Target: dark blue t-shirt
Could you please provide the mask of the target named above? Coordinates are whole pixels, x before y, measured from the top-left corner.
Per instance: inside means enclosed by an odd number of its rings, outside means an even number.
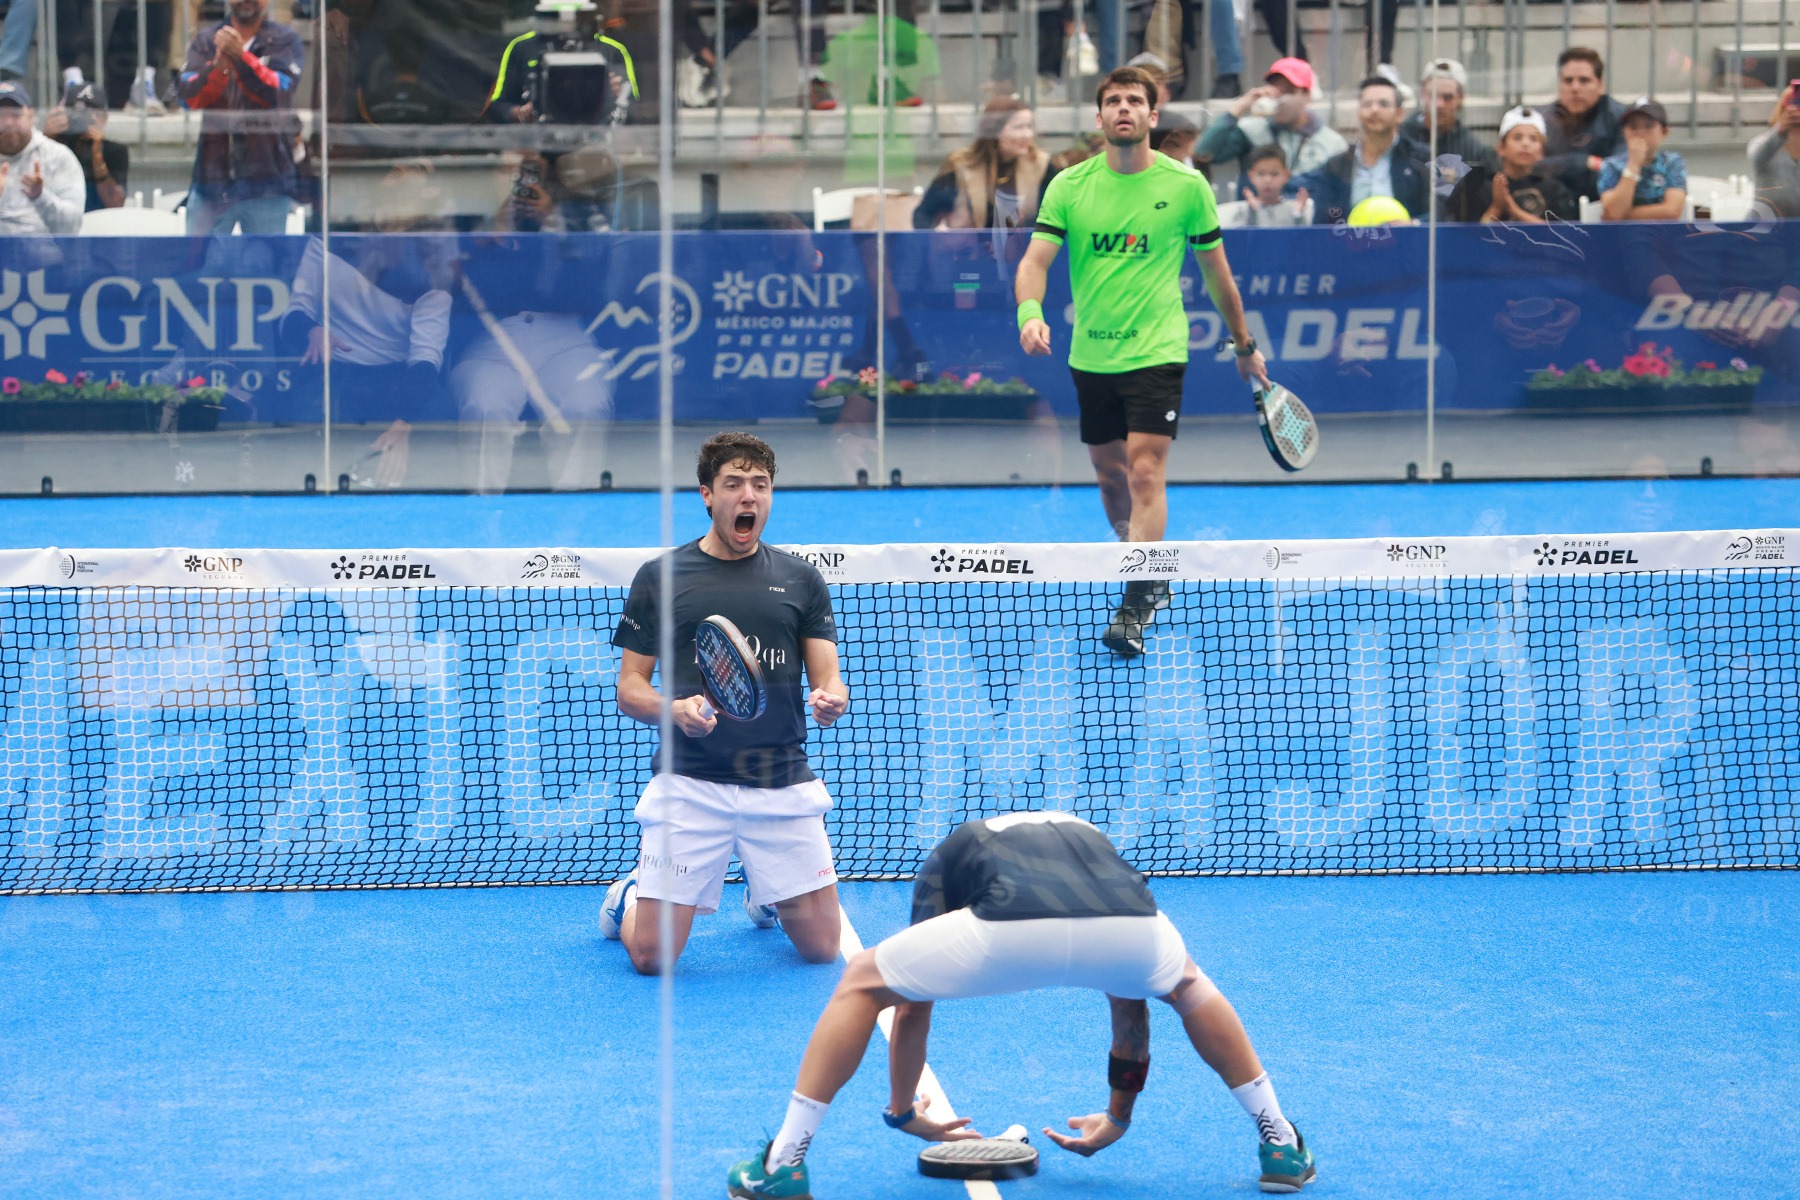
[[[963,824],[938,845],[915,877],[911,922],[916,924],[964,907],[988,921],[1117,916],[1153,916],[1159,911],[1142,875],[1122,859],[1102,832],[1082,819],[1062,812],[1019,812]]]
[[[696,739],[677,731],[673,736],[673,772],[712,782],[771,788],[785,787],[815,779],[807,761],[802,644],[804,639],[838,640],[828,590],[817,569],[793,554],[763,544],[748,559],[724,560],[706,554],[695,540],[672,551],[675,664],[672,696],[679,699],[703,693],[693,644],[697,625],[712,614],[726,617],[738,627],[758,657],[769,696],[765,711],[753,721],[741,722],[721,717],[711,735]],[[659,628],[660,558],[644,564],[636,574],[613,639],[613,645],[653,657],[658,654]]]

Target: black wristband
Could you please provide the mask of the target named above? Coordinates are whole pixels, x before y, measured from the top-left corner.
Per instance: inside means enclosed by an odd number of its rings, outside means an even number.
[[[1237,357],[1247,357],[1257,352],[1258,347],[1254,337],[1250,337],[1241,345],[1234,342],[1234,352]]]
[[[902,1114],[894,1114],[884,1109],[882,1114],[884,1122],[892,1129],[900,1129],[911,1122],[916,1116],[916,1107],[910,1107]]]
[[[1116,1090],[1132,1092],[1140,1092],[1144,1089],[1149,1065],[1148,1059],[1140,1062],[1109,1054],[1108,1069],[1109,1085]]]

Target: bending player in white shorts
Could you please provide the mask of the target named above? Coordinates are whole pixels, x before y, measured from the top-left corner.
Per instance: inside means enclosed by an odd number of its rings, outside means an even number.
[[[1179,933],[1157,907],[1140,874],[1123,861],[1099,829],[1069,814],[1036,811],[965,823],[936,848],[915,879],[911,927],[852,958],[807,1047],[784,1125],[762,1154],[735,1166],[728,1175],[729,1197],[803,1200],[811,1195],[804,1156],[831,1100],[856,1071],[881,1011],[893,1006],[887,1124],[930,1142],[976,1138],[967,1118],[936,1122],[914,1098],[924,1065],[933,1001],[1074,985],[1103,991],[1111,1004],[1113,1039],[1107,1072],[1112,1095],[1104,1111],[1068,1120],[1074,1136],[1043,1130],[1055,1144],[1087,1157],[1124,1136],[1149,1067],[1147,998],[1154,996],[1176,1009],[1193,1046],[1257,1123],[1263,1192],[1297,1192],[1316,1175],[1312,1154],[1284,1115],[1235,1009],[1188,956]]]
[[[609,888],[601,913],[602,933],[624,941],[634,966],[645,975],[660,971],[659,906],[670,906],[673,934],[667,966],[684,948],[695,914],[716,911],[732,854],[743,862],[747,880],[746,909],[761,928],[781,925],[806,962],[829,963],[838,955],[840,922],[834,863],[822,819],[832,800],[806,760],[806,705],[820,727],[831,726],[847,707],[848,693],[839,674],[835,627],[828,590],[815,566],[759,541],[771,507],[775,460],[767,443],[746,433],[730,433],[713,437],[701,448],[697,471],[712,525],[707,535],[672,551],[675,662],[664,678],[673,677],[675,734],[666,750],[673,760],[644,790],[634,812],[642,828],[638,869]],[[768,694],[766,710],[751,722],[723,721],[706,710],[693,648],[696,625],[714,613],[731,619],[757,651]],[[638,570],[613,640],[624,652],[617,690],[620,711],[643,723],[658,724],[663,700],[652,683],[658,649],[660,559]]]

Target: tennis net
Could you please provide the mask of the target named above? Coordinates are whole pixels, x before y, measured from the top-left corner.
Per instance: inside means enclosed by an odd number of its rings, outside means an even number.
[[[939,838],[965,818],[1039,806],[1072,810],[1102,827],[1149,874],[1800,866],[1800,670],[1793,530],[1642,535],[1247,544],[799,547],[832,584],[852,714],[810,740],[814,764],[837,800],[828,822],[844,878],[907,878]],[[654,731],[616,713],[611,635],[631,576],[652,550],[199,551],[0,551],[0,891],[455,885],[609,881],[635,865],[634,801],[650,773]],[[1097,642],[1123,584],[1166,579],[1173,601],[1150,628],[1144,658],[1120,660]]]

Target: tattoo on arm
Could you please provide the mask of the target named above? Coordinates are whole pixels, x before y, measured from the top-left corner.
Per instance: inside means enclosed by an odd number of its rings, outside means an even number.
[[[1126,1000],[1109,997],[1112,1010],[1113,1037],[1112,1054],[1141,1062],[1149,1059],[1149,1026],[1147,1001],[1141,1000]]]

